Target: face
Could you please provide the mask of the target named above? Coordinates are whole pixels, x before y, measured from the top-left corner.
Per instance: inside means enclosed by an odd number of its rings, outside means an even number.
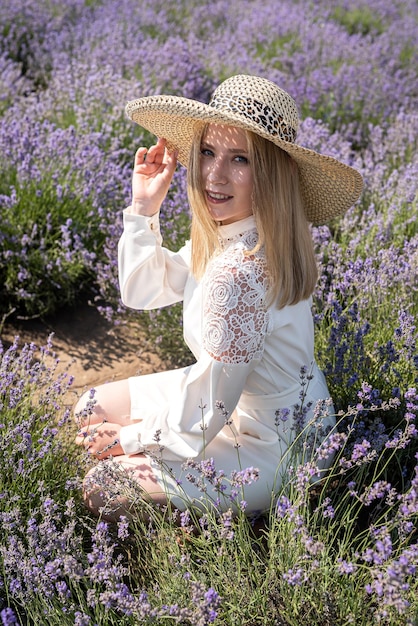
[[[210,124],[202,138],[200,162],[202,186],[209,212],[214,220],[223,224],[229,224],[245,218],[252,214],[253,173],[249,160],[248,145],[245,133],[241,130],[232,126]]]

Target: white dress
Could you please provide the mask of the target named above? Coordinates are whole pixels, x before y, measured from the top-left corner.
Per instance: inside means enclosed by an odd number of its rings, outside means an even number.
[[[185,368],[130,378],[132,424],[121,429],[121,444],[126,454],[144,453],[162,460],[153,462],[158,479],[177,508],[186,509],[191,499],[196,505],[216,501],[219,509],[236,508],[244,499],[247,512],[264,510],[270,505],[273,493],[279,489],[289,463],[286,451],[296,434],[293,413],[295,406],[313,407],[307,411],[306,420],[312,419],[315,403],[329,396],[325,380],[314,361],[314,334],[310,299],[279,309],[265,304],[268,284],[264,253],[246,254],[256,243],[258,236],[253,216],[218,228],[222,249],[211,261],[202,280],[197,283],[190,271],[190,244],[175,253],[162,246],[158,214],[151,217],[132,215],[124,211],[124,230],[119,243],[119,276],[122,301],[129,307],[144,310],[155,309],[183,301],[184,338],[197,362]],[[234,485],[246,480],[248,467],[258,470],[258,479],[237,490]],[[302,390],[300,368],[305,368],[312,377]],[[334,425],[334,417],[325,411],[324,424],[330,426]],[[226,476],[221,487],[219,481],[222,474]]]

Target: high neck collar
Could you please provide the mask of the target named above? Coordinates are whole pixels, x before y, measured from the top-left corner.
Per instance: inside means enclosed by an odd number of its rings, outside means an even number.
[[[256,228],[256,223],[254,215],[248,217],[226,225],[218,225],[218,233],[222,240],[230,239],[250,230]]]

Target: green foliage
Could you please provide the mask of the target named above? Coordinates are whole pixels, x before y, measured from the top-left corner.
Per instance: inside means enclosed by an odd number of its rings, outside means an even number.
[[[290,32],[279,37],[268,40],[258,41],[255,44],[255,50],[257,57],[270,66],[283,71],[286,71],[289,56],[300,52],[301,48],[300,38],[297,33]],[[282,54],[285,49],[286,54]]]
[[[369,34],[382,34],[384,27],[381,18],[366,5],[348,9],[341,7],[335,7],[332,13],[332,17],[345,28],[350,35],[357,34],[365,36]]]
[[[48,179],[14,186],[16,200],[11,207],[4,203],[0,208],[0,216],[2,224],[2,236],[0,242],[0,312],[8,314],[14,308],[20,315],[29,316],[49,315],[61,307],[73,304],[77,300],[90,294],[95,272],[94,263],[105,239],[100,227],[100,218],[88,198],[84,202],[71,191],[58,194],[57,188]],[[6,176],[2,185],[10,192]]]
[[[70,494],[66,487],[81,469],[80,456],[73,442],[70,409],[74,396],[71,392],[72,377],[65,371],[58,372],[58,363],[50,342],[40,349],[33,344],[20,345],[17,339],[7,350],[0,344],[0,490],[2,501],[1,511],[19,511],[19,518],[22,524],[30,517],[31,511],[42,504],[47,494],[54,493],[55,497],[65,500]],[[3,543],[7,538],[7,527],[0,524],[0,534]],[[79,493],[77,488],[73,493],[79,498]],[[78,485],[73,480],[73,488]],[[72,468],[69,474],[68,466]]]

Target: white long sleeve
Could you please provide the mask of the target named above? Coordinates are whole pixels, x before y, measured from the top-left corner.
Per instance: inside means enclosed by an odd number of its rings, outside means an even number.
[[[161,246],[162,239],[160,233],[158,213],[152,217],[129,214],[125,211],[123,215],[124,225],[124,230],[119,242],[118,250],[119,264],[119,279],[122,302],[128,306],[140,310],[148,310],[163,307],[181,301],[183,297],[184,286],[189,275],[189,246],[184,246],[179,252],[173,252]]]

